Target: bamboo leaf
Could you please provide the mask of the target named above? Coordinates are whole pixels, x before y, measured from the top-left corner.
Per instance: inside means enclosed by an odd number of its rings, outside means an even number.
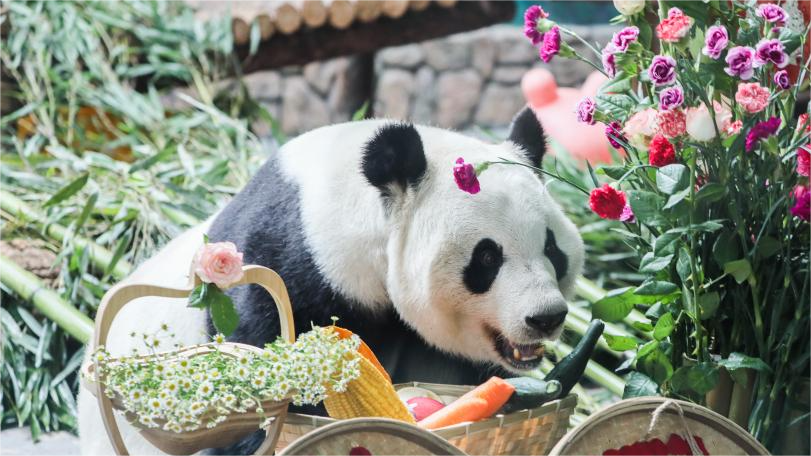
[[[85,186],[88,181],[89,175],[88,173],[84,173],[61,189],[47,200],[43,205],[43,207],[48,207],[57,204],[74,195],[80,191]]]

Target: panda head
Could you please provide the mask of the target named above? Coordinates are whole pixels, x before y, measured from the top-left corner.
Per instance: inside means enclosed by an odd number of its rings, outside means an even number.
[[[461,191],[455,184],[451,170],[457,156],[473,163],[506,159],[538,167],[545,150],[545,138],[536,117],[528,108],[514,118],[508,140],[498,144],[490,144],[454,133],[432,128],[392,123],[380,128],[363,150],[362,169],[367,181],[377,189],[390,227],[386,250],[387,260],[386,282],[388,295],[401,318],[431,344],[444,351],[473,360],[494,363],[513,371],[533,369],[540,363],[543,343],[560,335],[567,310],[567,301],[583,263],[583,245],[577,230],[550,195],[543,182],[531,168],[515,165],[493,165],[479,176],[481,191],[474,195]]]

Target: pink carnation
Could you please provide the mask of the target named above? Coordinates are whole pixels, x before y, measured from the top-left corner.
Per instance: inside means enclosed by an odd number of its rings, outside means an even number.
[[[213,283],[220,288],[224,288],[242,279],[243,254],[237,251],[235,244],[231,242],[205,243],[197,252],[194,258],[194,272],[204,283]]]
[[[745,149],[747,152],[751,152],[759,141],[775,134],[779,128],[782,120],[778,117],[772,117],[767,120],[756,124],[751,128],[747,134],[745,145]]]
[[[743,125],[743,121],[739,119],[729,123],[723,128],[723,132],[728,136],[731,136],[739,133]]]
[[[686,115],[682,109],[672,109],[665,111],[659,111],[657,115],[657,121],[658,129],[665,137],[672,138],[682,135],[686,132]]]
[[[795,205],[790,210],[791,214],[806,221],[811,221],[811,191],[807,186],[798,185],[793,190],[791,195]]]
[[[797,165],[796,169],[798,174],[802,176],[808,177],[811,173],[811,144],[807,144],[800,147],[797,151]]]
[[[596,105],[594,99],[590,97],[586,97],[579,102],[576,107],[577,120],[582,123],[586,123],[591,125],[595,124],[594,115],[596,109]]]
[[[535,45],[539,44],[543,39],[543,33],[537,30],[537,27],[539,20],[547,18],[548,14],[538,5],[531,5],[525,12],[524,18],[525,20],[525,36]]]
[[[471,194],[477,194],[480,190],[480,186],[474,166],[469,163],[465,163],[463,158],[459,157],[456,161],[453,170],[454,179],[459,189]]]
[[[542,61],[549,63],[555,55],[559,54],[560,48],[560,41],[561,43],[559,27],[555,26],[544,34],[541,46],[540,45],[539,55]]]
[[[768,104],[769,94],[770,96],[769,90],[763,87],[759,83],[755,82],[753,83],[739,83],[737,93],[736,91],[735,99],[745,110],[747,112],[751,114],[762,111]]]
[[[688,16],[684,15],[680,9],[674,7],[669,10],[668,17],[660,22],[656,28],[657,35],[661,41],[675,43],[687,36],[695,20]]]

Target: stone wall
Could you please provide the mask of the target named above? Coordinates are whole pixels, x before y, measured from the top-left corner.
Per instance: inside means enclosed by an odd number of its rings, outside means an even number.
[[[554,73],[560,86],[580,85],[592,70],[587,64],[565,59],[556,59],[548,65],[540,62],[536,50],[525,39],[519,26],[500,25],[426,42],[385,49],[376,54],[373,61],[368,57],[340,58],[299,67],[248,75],[246,82],[251,92],[279,121],[283,131],[288,134],[295,134],[323,125],[349,120],[355,112],[366,100],[370,100],[374,116],[407,120],[461,130],[476,125],[488,127],[506,126],[512,117],[525,103],[520,87],[521,76],[530,68],[544,66]],[[605,43],[616,29],[608,26],[574,27],[583,38],[590,42]],[[581,53],[586,54],[585,47],[578,40],[569,43]]]

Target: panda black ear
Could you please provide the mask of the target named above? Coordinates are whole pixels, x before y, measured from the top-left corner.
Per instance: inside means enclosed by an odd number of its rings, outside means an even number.
[[[404,123],[391,123],[379,128],[372,139],[371,138],[364,148],[362,162],[362,170],[365,177],[373,186],[377,187],[386,195],[390,194],[392,185],[399,186],[404,192],[409,185],[416,185],[424,174],[426,170],[426,160],[421,139],[413,125]]]
[[[514,117],[510,129],[508,140],[523,148],[525,154],[533,166],[539,166],[546,151],[546,139],[542,127],[535,114],[529,107],[526,107]]]

